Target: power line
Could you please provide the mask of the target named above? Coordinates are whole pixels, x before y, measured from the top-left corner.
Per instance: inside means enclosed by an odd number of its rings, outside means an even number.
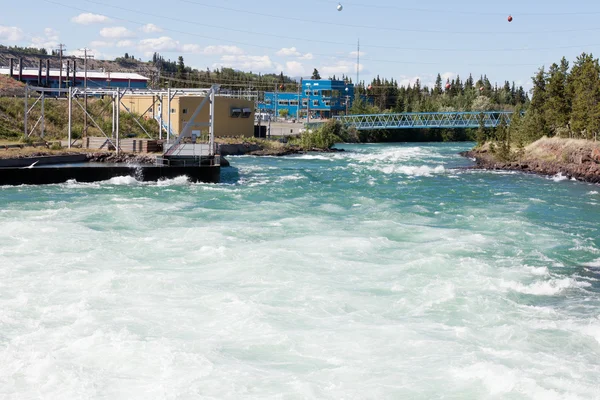
[[[312,39],[304,37],[297,37],[244,30],[221,26],[208,24],[184,19],[155,14],[139,10],[135,10],[128,8],[103,3],[91,0],[85,0],[86,2],[98,5],[152,17],[162,19],[185,23],[196,26],[207,27],[242,33],[275,38],[301,41],[315,43],[331,44],[332,45],[353,47],[354,44],[342,42]],[[459,51],[470,52],[511,52],[516,50],[513,48],[491,48],[479,49],[457,48],[449,48],[445,47],[439,48],[418,48],[410,47],[368,44],[363,44],[364,47],[371,48],[392,49],[412,51],[459,52]],[[576,48],[582,46],[573,45],[568,46],[547,48],[536,48],[528,49],[528,51],[539,50],[550,50],[556,48]]]
[[[600,29],[596,27],[592,28],[554,30],[518,31],[459,31],[437,30],[415,29],[399,28],[385,27],[374,25],[363,25],[338,23],[330,21],[325,21],[311,20],[294,17],[263,13],[252,11],[245,9],[238,9],[210,4],[206,4],[191,0],[178,0],[178,1],[203,7],[223,10],[245,14],[255,15],[264,17],[280,19],[290,21],[294,21],[332,26],[337,26],[355,29],[359,28],[364,29],[369,29],[383,31],[405,32],[414,33],[430,33],[453,34],[466,34],[470,35],[474,34],[507,35],[511,35],[561,33],[575,32],[596,31]]]
[[[230,40],[214,37],[207,36],[189,32],[166,28],[162,28],[166,31],[202,38],[237,44],[250,47],[254,47],[272,50],[280,50],[280,48],[276,47],[257,44]],[[387,63],[413,65],[439,65],[441,62],[425,62],[397,60],[386,60],[367,58],[362,57],[362,60],[369,61]],[[537,66],[541,63],[507,63],[503,64],[493,63],[467,63],[467,66]],[[342,60],[354,61],[353,56],[343,56],[321,53],[311,53],[311,54],[328,58]],[[73,6],[66,5],[52,0],[43,0],[45,2],[84,12],[92,12],[92,11]],[[144,23],[114,16],[103,14],[110,18],[127,22],[133,24],[142,26],[146,24]],[[180,53],[180,51],[175,51]]]
[[[349,2],[344,0],[344,5],[356,6],[357,7],[373,9],[393,9],[401,11],[419,12],[426,13],[458,14],[463,15],[488,16],[505,16],[507,12],[489,12],[473,11],[466,9],[433,9],[405,7],[394,5],[384,5]],[[517,10],[512,10],[512,15],[525,16],[554,16],[577,15],[593,15],[600,14],[600,11],[594,11],[550,12],[521,12]],[[337,3],[339,0],[323,0],[316,3],[323,3],[327,2],[332,3]]]

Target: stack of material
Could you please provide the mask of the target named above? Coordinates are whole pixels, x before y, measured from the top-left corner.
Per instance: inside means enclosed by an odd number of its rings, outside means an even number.
[[[120,151],[135,153],[149,153],[162,151],[162,147],[157,140],[141,139],[121,139],[119,142]],[[92,149],[115,150],[116,141],[115,139],[109,140],[104,137],[87,137],[83,139],[83,147]]]
[[[156,140],[142,139],[121,139],[119,145],[122,151],[136,153],[144,153],[157,152],[161,151],[157,141]]]
[[[86,137],[82,139],[84,148],[92,149],[115,150],[115,146],[112,144],[117,142],[113,138],[112,142],[105,137]]]

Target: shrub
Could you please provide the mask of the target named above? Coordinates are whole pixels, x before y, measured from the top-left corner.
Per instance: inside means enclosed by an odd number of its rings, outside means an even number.
[[[330,120],[313,132],[306,132],[301,135],[298,145],[307,151],[313,148],[326,149],[332,148],[334,144],[344,140],[340,137],[344,135],[343,131],[344,129],[341,123],[336,120]]]

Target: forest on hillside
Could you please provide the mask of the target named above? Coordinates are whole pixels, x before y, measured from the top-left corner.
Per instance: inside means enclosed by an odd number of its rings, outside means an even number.
[[[363,82],[356,86],[357,101],[355,101],[351,111],[355,114],[379,113],[388,111],[393,112],[429,112],[452,111],[488,111],[493,110],[500,111],[504,110],[511,111],[518,107],[525,107],[530,100],[522,86],[516,87],[515,83],[505,81],[503,86],[492,85],[486,75],[482,75],[476,82],[471,74],[463,83],[459,76],[451,80],[442,81],[441,75],[438,74],[433,88],[423,86],[418,79],[413,85],[401,86],[393,79],[382,79],[378,76],[367,85]]]
[[[293,79],[283,74],[258,74],[251,72],[240,71],[225,67],[214,69],[198,70],[186,65],[183,56],[179,56],[177,61],[166,60],[158,53],[154,53],[151,62],[158,70],[160,75],[160,79],[159,86],[182,87],[204,87],[214,84],[219,84],[222,89],[237,90],[268,91],[297,91],[297,82]]]
[[[574,61],[572,68],[564,57],[557,63],[553,63],[548,69],[541,67],[532,79],[533,85],[531,100],[523,116],[516,112],[509,126],[503,125],[494,130],[480,127],[477,132],[477,140],[480,145],[491,141],[491,149],[497,152],[501,159],[512,159],[521,152],[524,145],[535,141],[545,136],[553,137],[597,140],[600,129],[600,62],[591,54],[583,53]]]

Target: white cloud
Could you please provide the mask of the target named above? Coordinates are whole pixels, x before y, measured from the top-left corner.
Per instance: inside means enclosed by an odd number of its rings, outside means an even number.
[[[163,36],[158,38],[151,38],[140,40],[137,46],[138,50],[143,52],[145,56],[151,56],[155,52],[169,52],[192,53],[196,54],[202,52],[202,48],[198,45],[194,44],[182,44],[178,41],[168,36]]]
[[[353,51],[349,53],[350,55],[355,57],[359,54],[361,55],[359,56],[364,56],[368,54],[362,51],[358,52],[359,51]]]
[[[121,40],[116,43],[116,47],[122,48],[125,47],[133,47],[135,46],[135,42],[131,40]]]
[[[44,48],[50,50],[57,48],[59,44],[59,32],[51,28],[45,28],[43,36],[36,36],[31,38],[31,42],[30,46],[37,48]]]
[[[100,35],[105,38],[119,39],[120,38],[128,38],[136,36],[133,32],[124,27],[111,27],[109,28],[104,28],[100,31]]]
[[[445,72],[441,74],[442,81],[445,82],[448,80],[451,80],[456,77],[457,74],[453,72]]]
[[[326,65],[320,68],[319,70],[322,76],[325,75],[338,75],[345,74],[347,75],[356,72],[356,62],[340,60],[336,63],[332,65]],[[363,71],[364,67],[363,64],[359,64],[359,71]]]
[[[408,85],[413,86],[414,86],[417,80],[419,81],[421,86],[423,87],[424,86],[423,79],[421,76],[410,76],[412,77],[405,76],[401,76],[401,79],[397,80],[398,84],[398,86],[403,87],[407,87]],[[424,84],[430,87],[433,87],[429,84]]]
[[[300,59],[305,60],[311,60],[315,57],[311,54],[313,53],[307,53],[299,57]]]
[[[90,13],[83,13],[70,19],[75,23],[84,25],[88,25],[96,23],[110,23],[111,19],[103,15]]]
[[[220,45],[213,45],[204,47],[203,54],[208,55],[216,55],[227,54],[240,55],[244,53],[242,49],[236,46]]]
[[[151,55],[155,52],[159,52],[176,51],[179,49],[179,42],[167,36],[162,36],[164,37],[144,39],[139,42],[138,47],[139,49],[147,54]]]
[[[158,33],[163,32],[163,29],[154,24],[150,23],[147,24],[140,28],[144,33]]]
[[[302,54],[294,47],[290,47],[292,48],[283,48],[276,52],[276,55],[281,56],[289,57],[290,56],[299,56]]]
[[[22,39],[23,37],[23,32],[20,28],[16,27],[2,26],[0,24],[0,38],[1,40],[12,41],[18,41]]]
[[[90,44],[91,47],[110,47],[114,46],[114,42],[102,41],[94,41],[90,42]]]
[[[301,63],[297,61],[287,61],[284,70],[286,75],[291,76],[302,76],[306,74],[306,72],[305,68],[302,63]]]
[[[258,71],[273,70],[274,65],[269,56],[232,55],[223,55],[221,58],[221,62],[214,64],[214,67],[228,67],[248,71]]]
[[[181,46],[181,51],[184,53],[188,53],[197,54],[201,52],[202,52],[202,47],[196,44],[185,44]]]
[[[91,56],[96,59],[100,60],[103,59],[114,59],[115,57],[116,56],[105,53],[99,51],[95,49],[88,49],[87,53],[88,57]],[[72,56],[80,58],[83,58],[86,53],[81,49],[78,49],[66,52],[66,54]]]

